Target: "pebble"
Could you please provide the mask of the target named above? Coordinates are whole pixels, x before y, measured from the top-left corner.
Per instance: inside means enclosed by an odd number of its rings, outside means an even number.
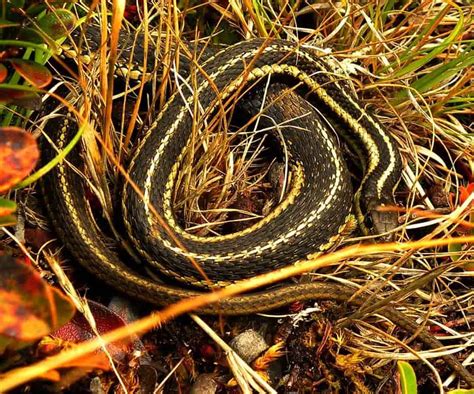
[[[218,385],[214,379],[215,375],[213,374],[203,374],[199,375],[191,388],[190,393],[193,394],[213,394],[217,392]]]
[[[234,350],[245,362],[250,363],[263,353],[269,347],[262,335],[253,329],[250,329],[243,332],[237,336],[231,341],[230,345]]]

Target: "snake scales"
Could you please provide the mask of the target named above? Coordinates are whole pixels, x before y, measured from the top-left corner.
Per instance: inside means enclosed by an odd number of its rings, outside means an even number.
[[[130,177],[143,192],[141,197],[125,182],[122,209],[125,226],[132,241],[144,260],[166,275],[189,284],[203,284],[203,279],[189,260],[194,258],[212,282],[226,283],[284,266],[326,249],[334,243],[350,218],[351,205],[350,186],[346,168],[340,157],[333,132],[319,113],[337,121],[335,128],[344,128],[364,148],[367,159],[365,175],[355,197],[356,212],[361,223],[364,215],[372,217],[375,230],[379,232],[392,229],[397,221],[393,214],[382,214],[376,211],[377,206],[393,203],[393,190],[397,183],[401,169],[399,153],[393,140],[376,119],[369,114],[315,51],[286,41],[253,39],[221,50],[202,65],[203,72],[196,72],[194,86],[189,78],[183,89],[171,97],[165,107],[156,118],[137,147],[128,169]],[[294,178],[290,192],[269,216],[245,230],[224,236],[205,238],[190,235],[180,228],[171,209],[171,197],[175,179],[195,121],[204,128],[204,119],[211,117],[222,107],[227,108],[245,88],[269,78],[272,82],[265,104],[260,96],[250,93],[245,108],[259,108],[270,101],[265,113],[277,122],[291,122],[284,134],[290,149]],[[50,215],[57,233],[75,259],[90,272],[108,284],[136,298],[158,305],[163,305],[200,294],[199,290],[155,281],[126,263],[99,228],[83,192],[83,181],[74,169],[83,167],[81,150],[78,145],[68,156],[67,162],[61,163],[42,179]],[[365,297],[351,298],[354,291],[350,287],[338,284],[314,282],[302,284],[286,284],[279,287],[226,299],[199,309],[204,313],[245,314],[269,310],[297,300],[331,300],[359,305],[365,302]],[[56,149],[62,150],[77,132],[77,123],[72,114],[65,114],[46,123],[45,131],[57,147],[44,143],[43,160],[49,162],[56,154]],[[378,312],[410,333],[417,332],[419,339],[432,349],[443,345],[415,323],[388,305]],[[473,387],[474,377],[450,354],[443,359]],[[150,211],[150,203],[171,228],[174,237],[156,221]],[[197,98],[200,106],[200,120],[189,110]]]

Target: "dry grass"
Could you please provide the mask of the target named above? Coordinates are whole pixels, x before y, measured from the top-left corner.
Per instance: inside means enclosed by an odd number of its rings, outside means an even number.
[[[133,115],[115,125],[111,124],[112,104],[111,87],[113,83],[105,60],[108,52],[105,48],[95,70],[85,65],[79,68],[80,86],[89,98],[105,115],[87,119],[90,125],[84,132],[89,150],[88,173],[93,175],[90,182],[113,224],[111,202],[120,167],[124,167],[133,146],[133,129],[147,124],[155,107],[162,108],[170,93],[183,87],[184,81],[177,70],[175,48],[187,52],[182,40],[198,35],[201,42],[219,42],[242,38],[274,36],[294,41],[298,39],[313,47],[326,49],[329,58],[390,132],[396,137],[404,163],[403,175],[396,197],[402,209],[400,226],[396,233],[397,246],[373,246],[354,254],[334,255],[333,270],[311,274],[316,278],[350,284],[361,289],[370,289],[380,296],[392,299],[402,311],[421,323],[438,327],[454,345],[434,352],[419,352],[426,360],[454,350],[467,355],[474,339],[470,331],[472,322],[473,294],[468,281],[473,276],[474,258],[472,236],[465,243],[448,245],[446,239],[469,233],[469,229],[462,230],[458,223],[472,219],[473,196],[460,202],[460,186],[474,181],[474,158],[472,120],[472,42],[472,8],[453,3],[427,2],[413,6],[410,1],[403,9],[390,9],[390,2],[369,3],[361,7],[356,1],[292,6],[284,1],[229,1],[225,9],[217,2],[198,4],[180,12],[170,1],[153,2],[144,12],[150,15],[140,27],[150,42],[159,41],[160,72],[152,77],[153,91],[148,93],[127,84],[121,105],[127,108],[127,102],[143,95],[150,110],[144,114],[132,103]],[[225,222],[232,221],[238,211],[238,220],[251,222],[261,217],[273,196],[265,176],[271,164],[263,139],[242,129],[227,129],[232,110],[224,105],[206,127],[195,127],[193,138],[196,142],[183,160],[183,165],[175,195],[175,208],[181,213],[186,227],[200,235],[219,234]],[[373,319],[371,325],[360,320],[372,310],[362,308],[354,317],[360,322],[346,330],[340,346],[347,351],[360,354],[373,371],[396,359],[415,360],[413,353],[402,351],[392,336],[394,325],[385,322],[386,332],[378,331]],[[234,293],[234,288],[169,308],[134,328],[140,331],[204,304]],[[424,274],[444,264],[447,268],[430,285],[407,292],[406,288]],[[215,20],[212,27],[196,23],[201,29],[196,33],[190,24],[207,9]],[[56,368],[63,362],[59,356],[55,361],[24,377],[32,378],[47,369]],[[19,380],[21,371],[14,372],[6,379],[12,387],[27,380]],[[243,206],[236,203],[242,198],[261,202],[258,208]],[[451,377],[442,382],[438,374],[437,383],[447,387],[454,381]],[[95,342],[84,347],[83,354],[100,345]],[[345,240],[346,246],[366,238],[353,238]],[[202,63],[197,52],[191,54],[197,64]],[[193,110],[198,120],[199,105],[196,101]],[[276,274],[265,277],[269,282],[278,279]],[[237,286],[236,293],[246,289],[245,284]],[[408,244],[412,239],[420,239],[419,245]],[[119,30],[117,25],[112,31],[112,37]],[[227,35],[230,26],[236,34]],[[98,145],[93,135],[101,139]],[[466,357],[472,363],[472,353]],[[305,270],[314,269],[309,263]],[[456,322],[451,321],[454,310]]]

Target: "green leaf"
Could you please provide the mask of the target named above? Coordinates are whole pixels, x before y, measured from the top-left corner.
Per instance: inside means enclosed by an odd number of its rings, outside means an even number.
[[[12,213],[16,211],[16,203],[13,201],[7,199],[1,198],[0,199],[0,217],[5,216]]]
[[[447,394],[474,394],[474,389],[454,389],[456,390],[449,391]]]
[[[395,5],[395,0],[389,0],[385,2],[382,13],[381,18],[382,23],[384,24],[388,17],[398,5]]]
[[[40,3],[34,3],[26,8],[25,12],[28,16],[33,17],[34,17],[48,9],[48,6],[54,6],[54,4],[47,4],[43,2],[38,2]]]
[[[422,93],[434,87],[444,80],[451,78],[451,76],[457,73],[461,70],[466,69],[474,64],[474,51],[470,51],[465,53],[461,56],[456,59],[454,59],[449,62],[438,67],[434,70],[425,75],[414,82],[411,86],[419,92]]]
[[[456,24],[449,35],[441,43],[436,46],[429,52],[425,56],[410,63],[404,67],[400,69],[394,73],[393,78],[398,78],[402,76],[413,72],[426,64],[433,59],[438,55],[444,51],[458,36],[461,32],[464,25],[464,16],[462,10],[458,6],[454,6],[459,10],[459,18]],[[441,9],[439,16],[445,15],[446,8],[451,7],[451,5],[447,5],[442,11]],[[411,53],[409,59],[419,55],[420,51]]]
[[[13,214],[16,210],[16,203],[13,201],[2,198],[0,198],[0,227],[5,226],[11,226],[16,224],[16,216]]]
[[[18,34],[18,39],[22,41],[29,42],[37,44],[41,44],[45,41],[42,35],[37,30],[33,28],[28,28],[26,27],[21,29],[21,30]]]
[[[19,23],[2,18],[0,18],[0,28],[12,27],[16,26],[20,26],[20,23]]]
[[[460,253],[462,250],[462,244],[456,243],[450,243],[448,246],[448,250],[450,254],[451,260],[454,262],[460,259]]]
[[[416,376],[414,370],[408,362],[403,361],[399,361],[397,364],[400,377],[401,389],[403,394],[417,394],[417,385]]]
[[[11,5],[16,8],[23,8],[25,4],[25,0],[10,0]]]
[[[46,47],[45,44],[41,44],[33,43],[29,41],[17,40],[0,40],[0,46],[7,46],[5,47],[11,46],[23,48],[30,48],[51,55],[51,50]]]
[[[421,94],[435,87],[444,81],[447,80],[460,71],[467,69],[474,64],[474,51],[468,50],[458,57],[445,64],[441,64],[432,71],[426,74],[422,77],[414,81],[410,86]],[[401,89],[396,95],[393,100],[396,105],[406,99],[408,95],[407,89]]]
[[[44,34],[48,35],[52,40],[56,40],[61,38],[65,36],[74,29],[76,22],[76,18],[74,14],[68,10],[64,9],[59,9],[52,12],[48,13],[43,17],[38,20],[38,24]]]

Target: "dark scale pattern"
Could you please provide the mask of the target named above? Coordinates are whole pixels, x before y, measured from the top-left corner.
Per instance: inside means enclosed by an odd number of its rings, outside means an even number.
[[[123,77],[130,76],[133,80],[132,75],[133,71],[143,69],[145,53],[144,40],[144,36],[140,33],[134,36],[124,26],[119,34],[118,45],[118,58],[116,62],[117,68],[123,69],[125,73],[120,70],[116,70],[117,74]],[[81,53],[97,55],[100,51],[101,31],[99,26],[88,23],[75,30],[71,34],[71,40],[82,47],[78,48]],[[162,58],[158,62],[154,54],[159,53],[164,57],[165,48],[161,46],[158,50],[156,41],[152,37],[149,41],[148,53],[146,64],[146,73],[152,73],[163,68],[164,64]],[[191,43],[187,46],[191,54],[196,54],[200,63],[213,55],[218,51],[215,47],[198,43],[199,44]],[[183,48],[179,52],[179,72],[183,77],[187,77],[191,68],[191,62],[187,52]],[[67,49],[64,54],[66,58],[71,58],[77,61],[77,55],[75,49],[65,43],[64,45]],[[168,58],[173,62],[176,57],[177,48],[171,48]],[[172,68],[173,64],[168,64],[167,67]]]
[[[290,237],[284,236],[292,229],[296,229],[308,217],[308,213],[323,205],[326,198],[333,189],[334,180],[329,177],[336,172],[333,162],[329,156],[336,142],[330,131],[326,131],[332,139],[325,145],[321,143],[325,138],[319,129],[319,116],[306,101],[295,93],[291,93],[291,100],[285,100],[270,108],[269,113],[278,124],[287,121],[289,112],[294,117],[309,114],[311,115],[294,121],[294,125],[309,131],[285,131],[285,137],[291,144],[293,158],[301,162],[306,170],[304,185],[297,200],[267,225],[245,236],[220,242],[198,242],[186,239],[179,239],[186,249],[196,256],[205,255],[209,256],[196,259],[211,279],[231,281],[287,265],[312,253],[328,241],[329,235],[335,235],[349,213],[351,203],[347,171],[341,163],[341,185],[330,202],[339,209],[323,209],[317,220],[313,221]],[[135,238],[146,239],[142,247],[154,258],[176,273],[176,277],[198,275],[186,257],[174,253],[159,239],[150,238],[151,231],[145,218],[144,206],[139,197],[131,193],[129,197],[129,219],[133,226]],[[151,201],[162,217],[164,187],[172,168],[189,136],[193,120],[186,110],[180,124],[173,134],[160,161],[155,170],[152,180]],[[150,158],[161,144],[170,125],[178,118],[179,110],[182,106],[182,97],[189,97],[190,93],[185,87],[184,92],[175,99],[159,121],[135,160],[141,164],[132,169],[131,177],[144,190]],[[259,56],[253,66],[257,68],[274,63],[297,64],[300,69],[310,74],[314,69],[315,64],[288,51],[273,51]],[[204,67],[210,76],[235,57],[234,53],[248,53],[259,48],[258,42],[239,44],[243,48],[239,51],[225,51],[217,56],[217,60],[206,63]],[[243,61],[237,59],[234,66],[212,80],[220,91],[241,74],[243,69],[253,58]],[[217,98],[211,87],[203,90],[199,96],[200,105],[205,108]],[[269,244],[283,238],[279,244],[263,252],[257,252],[259,246]],[[319,83],[329,86],[328,78],[322,73],[318,74]],[[166,231],[160,230],[160,237],[174,243]],[[198,75],[198,86],[202,86],[206,79]],[[310,169],[320,169],[322,176]],[[216,262],[214,256],[219,256],[221,261]],[[337,159],[341,162],[339,151]],[[249,266],[253,267],[249,273]]]
[[[333,189],[334,160],[329,158],[336,141],[329,131],[330,140],[325,143],[318,126],[321,122],[311,106],[296,93],[292,93],[283,101],[279,101],[267,111],[277,123],[286,122],[290,112],[292,117],[308,113],[312,114],[294,123],[307,132],[285,129],[285,137],[291,144],[293,160],[301,162],[304,168],[304,183],[299,196],[278,216],[265,226],[246,236],[217,243],[198,242],[186,239],[180,239],[188,251],[209,256],[198,260],[212,279],[221,280],[235,280],[286,265],[318,250],[319,246],[326,243],[331,235],[335,234],[349,211],[351,203],[349,184],[345,167],[341,164],[341,189],[336,192],[331,206],[325,207],[317,221],[311,219],[305,227],[298,229],[299,224],[324,202],[326,197]],[[59,205],[58,212],[78,211],[75,218],[64,215],[57,216],[58,227],[62,220],[69,221],[65,227],[72,229],[80,223],[89,234],[79,234],[73,231],[66,240],[78,259],[99,276],[113,267],[118,267],[125,272],[125,266],[112,251],[108,250],[99,233],[92,235],[96,228],[87,208],[87,202],[80,196],[60,192],[52,196],[53,204]],[[144,249],[178,276],[195,274],[187,259],[164,246],[161,241],[151,238],[142,199],[128,189],[127,212],[132,228],[132,238],[145,239]],[[171,169],[187,140],[192,126],[191,116],[185,111],[179,127],[172,133],[152,176],[150,195],[153,206],[162,214],[164,187]],[[177,95],[155,125],[134,161],[135,165],[131,170],[131,177],[144,190],[148,169],[169,127],[177,120],[181,110],[182,96]],[[271,44],[282,47],[261,54],[254,63],[254,67],[263,67],[268,64],[297,64],[299,70],[316,75],[319,83],[339,102],[344,102],[344,96],[339,96],[339,91],[318,68],[322,63],[316,59],[294,54],[291,44],[279,41]],[[254,54],[243,61],[234,54],[257,53],[262,41],[254,40],[224,51],[205,65],[208,74],[212,74],[235,58],[235,64],[213,80],[220,92],[254,59]],[[60,175],[55,171],[45,179],[52,191],[64,189]],[[211,88],[203,88],[199,96],[200,103],[205,107],[212,103],[216,96]],[[66,167],[61,166],[72,190],[80,189],[80,179]],[[99,252],[103,254],[98,260],[105,258],[110,264],[90,264],[92,254]],[[271,86],[268,98],[277,96],[284,86]],[[258,108],[261,99],[258,94],[254,94],[250,108]],[[257,250],[279,239],[284,240],[261,252]],[[51,134],[60,136],[59,126],[50,126]],[[70,155],[70,160],[80,162],[77,149]],[[68,127],[65,141],[69,140],[74,132],[74,127]],[[162,231],[159,235],[174,245],[166,232]],[[184,87],[183,92],[185,98],[191,97],[191,93]],[[206,78],[198,76],[200,86],[204,85]],[[223,262],[214,262],[215,255],[220,255]],[[297,229],[293,236],[286,236],[291,229]],[[238,254],[247,249],[245,256]],[[91,245],[84,245],[86,239]],[[236,252],[238,257],[230,258]]]

